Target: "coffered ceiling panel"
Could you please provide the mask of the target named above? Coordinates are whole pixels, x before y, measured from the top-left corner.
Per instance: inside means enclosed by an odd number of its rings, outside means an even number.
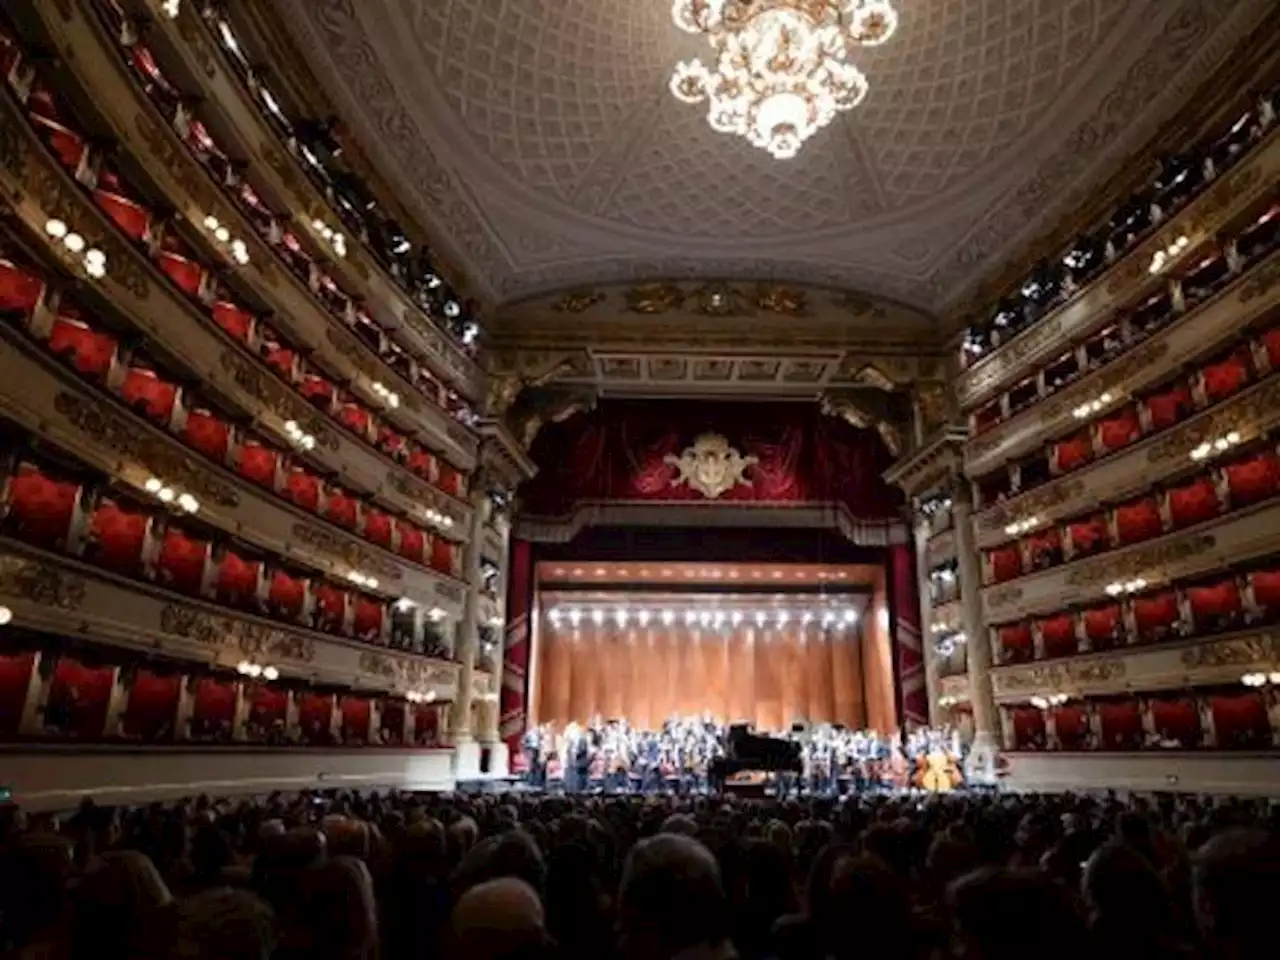
[[[673,64],[705,49],[671,23],[671,0],[278,0],[286,23],[351,130],[393,183],[496,300],[510,301],[555,289],[611,282],[683,278],[783,279],[865,291],[936,311],[961,296],[1014,247],[1078,202],[1120,159],[1146,141],[1259,21],[1271,0],[898,0],[903,22],[893,41],[858,56],[872,86],[867,102],[814,137],[794,160],[778,161],[740,139],[711,132],[700,109],[676,102],[667,89]]]

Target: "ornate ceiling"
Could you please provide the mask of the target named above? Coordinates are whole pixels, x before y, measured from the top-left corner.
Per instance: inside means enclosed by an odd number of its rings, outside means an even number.
[[[349,128],[407,202],[486,292],[506,303],[552,290],[652,279],[782,279],[867,292],[935,312],[957,299],[1014,248],[1069,210],[1125,156],[1144,143],[1265,14],[1271,0],[899,0],[903,24],[893,42],[860,55],[873,89],[866,103],[815,137],[796,160],[778,161],[738,139],[711,132],[698,109],[674,101],[666,87],[673,63],[698,51],[698,40],[675,29],[667,0],[280,0],[280,14]]]

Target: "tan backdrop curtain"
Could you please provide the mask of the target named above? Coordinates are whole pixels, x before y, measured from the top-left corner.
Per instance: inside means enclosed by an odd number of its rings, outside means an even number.
[[[537,718],[560,726],[570,721],[585,722],[594,717],[624,717],[640,729],[656,729],[667,717],[709,713],[722,722],[750,721],[760,730],[782,730],[796,720],[839,723],[859,729],[867,725],[867,700],[863,670],[864,640],[859,629],[829,630],[812,623],[763,628],[750,623],[717,630],[677,624],[617,627],[610,623],[598,625],[585,620],[577,626],[546,624],[541,632]]]

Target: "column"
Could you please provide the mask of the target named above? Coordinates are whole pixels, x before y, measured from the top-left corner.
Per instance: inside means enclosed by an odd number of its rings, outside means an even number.
[[[455,778],[460,779],[476,779],[479,775],[479,745],[474,742],[471,722],[475,663],[479,641],[478,619],[483,583],[481,560],[486,512],[490,505],[485,485],[477,474],[470,499],[472,512],[464,554],[463,569],[467,582],[462,619],[459,626],[455,658],[460,664],[457,692],[450,706],[449,723],[449,741],[455,749]]]
[[[112,687],[109,696],[108,707],[104,724],[104,735],[109,738],[114,738],[122,735],[121,726],[124,712],[127,708],[128,700],[134,677],[133,671],[126,672],[117,666],[113,671]]]
[[[506,639],[507,594],[509,570],[509,549],[510,525],[505,514],[494,509],[491,502],[487,505],[492,512],[492,525],[498,536],[499,557],[494,558],[500,567],[496,585],[497,603],[502,622],[496,631],[495,646],[488,664],[492,674],[491,700],[485,704],[479,738],[485,749],[490,751],[489,773],[495,776],[506,776],[509,769],[509,760],[507,748],[501,737],[501,705]]]
[[[939,667],[937,657],[930,590],[928,554],[928,542],[930,538],[930,526],[927,519],[918,519],[915,531],[917,578],[920,612],[922,652],[924,662],[929,726],[935,729],[941,725],[941,709],[938,703],[940,692]]]
[[[182,741],[191,739],[190,725],[193,716],[195,699],[195,686],[198,681],[196,675],[184,674],[181,678],[179,686],[179,694],[175,722],[175,739]]]
[[[975,734],[969,760],[969,777],[994,783],[996,754],[999,741],[998,719],[990,678],[991,653],[981,607],[981,564],[973,533],[972,510],[966,491],[957,491],[953,496],[952,514],[959,573],[963,629],[967,638],[967,669]]]

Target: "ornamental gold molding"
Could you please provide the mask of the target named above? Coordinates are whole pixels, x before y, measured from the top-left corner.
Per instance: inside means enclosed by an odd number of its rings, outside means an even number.
[[[1160,579],[1158,572],[1161,568],[1205,553],[1215,548],[1217,542],[1215,536],[1208,534],[1197,534],[1146,547],[1142,547],[1114,558],[1104,557],[1092,562],[1087,562],[1077,569],[1069,571],[1065,579],[1066,586],[1077,588],[1085,588],[1116,581],[1133,579],[1141,574],[1147,574],[1146,579],[1156,582]]]
[[[1001,504],[982,514],[978,520],[979,529],[989,532],[1002,530],[1010,523],[1047,511],[1071,501],[1083,493],[1086,485],[1083,480],[1066,478],[1029,492],[1008,504]]]
[[[342,535],[307,523],[296,523],[291,530],[292,536],[301,543],[318,551],[338,557],[346,564],[365,573],[376,573],[380,577],[396,583],[404,578],[398,565],[387,560],[374,551],[366,548]]]
[[[1062,413],[1075,407],[1082,401],[1098,394],[1122,388],[1135,373],[1157,362],[1169,352],[1168,339],[1161,338],[1139,347],[1131,353],[1105,366],[1096,378],[1090,378],[1060,393],[1039,407],[1039,423],[1047,425],[1058,419]]]
[[[54,408],[73,426],[82,433],[111,448],[118,453],[136,460],[154,474],[178,485],[216,504],[231,508],[239,505],[240,497],[234,486],[222,480],[196,459],[181,452],[170,443],[148,435],[141,427],[113,414],[102,403],[93,403],[79,396],[63,391],[54,396]]]
[[[603,293],[592,290],[581,290],[566,293],[552,305],[551,309],[558,313],[580,314],[605,301],[606,297]]]
[[[669,481],[672,487],[687,486],[709,499],[716,499],[736,486],[750,486],[752,481],[746,478],[745,471],[759,461],[754,455],[743,455],[722,435],[712,433],[701,435],[678,456],[668,453],[663,462],[678,469],[678,476]]]
[[[1280,634],[1275,631],[1267,631],[1256,635],[1235,638],[1193,646],[1182,651],[1181,662],[1186,668],[1205,668],[1275,666],[1280,664]]]
[[[307,433],[315,437],[317,444],[335,453],[340,450],[339,440],[326,421],[316,416],[313,409],[269,373],[230,347],[220,355],[220,366],[230,374],[238,386],[282,420],[293,420]]]
[[[1207,417],[1174,429],[1157,440],[1148,452],[1148,462],[1158,464],[1173,458],[1185,457],[1201,442],[1214,439],[1231,431],[1238,431],[1247,438],[1264,431],[1280,414],[1280,378],[1274,378],[1261,387],[1229,400],[1216,409],[1208,412]],[[1280,263],[1276,272],[1280,275]]]
[[[991,672],[992,691],[997,695],[1021,694],[1044,690],[1059,692],[1078,692],[1081,687],[1097,687],[1125,679],[1127,672],[1126,661],[1119,656],[1107,659],[1003,668]]]
[[[1002,586],[992,590],[987,594],[986,603],[988,609],[994,610],[1015,604],[1023,598],[1024,594],[1022,588],[1015,586]]]
[[[311,664],[316,658],[316,642],[311,638],[280,628],[212,614],[176,603],[169,603],[162,609],[160,617],[161,630],[168,635],[190,640],[215,650],[234,650],[251,657],[264,657],[298,663]]]
[[[10,554],[0,555],[0,595],[22,599],[43,606],[65,611],[77,611],[85,601],[87,583],[83,577],[44,561]]]
[[[457,683],[458,666],[454,664],[435,663],[394,656],[378,652],[369,651],[361,654],[358,667],[362,673],[400,688],[444,688],[451,692]]]

